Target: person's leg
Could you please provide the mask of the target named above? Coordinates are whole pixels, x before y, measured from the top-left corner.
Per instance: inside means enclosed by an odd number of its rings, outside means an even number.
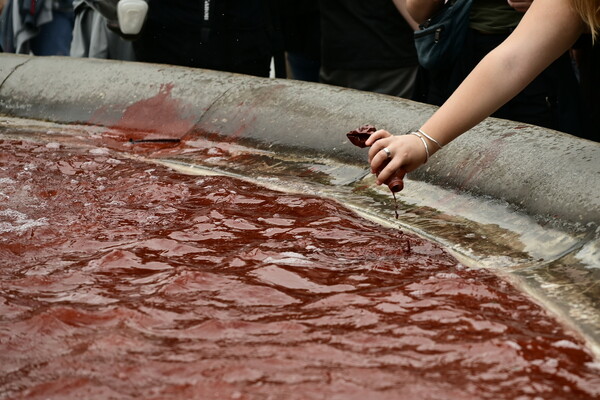
[[[393,69],[375,70],[334,70],[322,67],[319,80],[323,83],[365,91],[380,93],[409,99],[413,96],[416,85],[418,66]]]
[[[375,85],[373,92],[381,93],[403,98],[410,99],[414,96],[417,82],[418,66],[412,66],[410,67],[406,67],[387,70],[378,70],[374,71],[372,83]]]
[[[315,82],[319,82],[319,74],[320,64],[319,60],[312,59],[300,53],[292,52],[287,52],[287,58],[292,74],[292,78],[297,80]]]
[[[39,34],[31,41],[31,49],[34,55],[45,56],[57,55],[70,56],[70,49],[74,24],[74,16],[73,12],[54,11],[52,21],[41,26]]]

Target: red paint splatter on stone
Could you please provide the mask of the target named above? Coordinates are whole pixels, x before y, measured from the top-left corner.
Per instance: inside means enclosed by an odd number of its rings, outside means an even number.
[[[172,96],[173,84],[163,84],[155,96],[136,102],[126,108],[119,119],[108,124],[108,130],[102,134],[103,144],[112,147],[122,148],[123,144],[132,141],[166,139],[180,139],[193,129],[199,116],[190,115],[190,106]],[[104,108],[99,110],[91,119],[95,124],[102,120],[106,126],[106,120],[111,118],[109,109]],[[157,143],[145,143],[144,146],[136,146],[137,150],[142,148],[146,151],[150,148],[155,150],[157,146],[161,148],[166,144]],[[166,143],[171,147],[174,143]]]

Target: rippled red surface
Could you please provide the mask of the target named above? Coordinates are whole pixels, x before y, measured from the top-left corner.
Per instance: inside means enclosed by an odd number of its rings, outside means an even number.
[[[584,344],[511,285],[487,271],[467,269],[433,243],[366,221],[333,201],[273,191],[230,178],[186,176],[160,167],[116,157],[101,149],[76,150],[18,141],[0,141],[0,398],[5,399],[449,399],[588,399],[600,397],[598,370]]]

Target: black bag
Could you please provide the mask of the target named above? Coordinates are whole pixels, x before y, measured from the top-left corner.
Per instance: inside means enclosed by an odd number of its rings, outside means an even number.
[[[423,67],[429,70],[440,70],[452,66],[461,50],[465,40],[469,24],[469,13],[473,0],[461,0],[451,1],[451,0],[442,5],[442,9],[420,26],[420,30],[414,32],[414,36],[419,62]]]

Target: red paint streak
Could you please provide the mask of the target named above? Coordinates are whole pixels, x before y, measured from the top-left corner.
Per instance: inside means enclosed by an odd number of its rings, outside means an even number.
[[[139,101],[128,107],[125,111],[121,119],[114,127],[134,131],[148,132],[152,135],[142,134],[132,139],[150,139],[156,137],[179,138],[186,134],[194,125],[195,118],[182,118],[185,108],[181,101],[173,98],[171,94],[173,88],[173,84],[162,85],[158,94],[151,98]]]
[[[103,144],[109,147],[123,149],[123,144],[127,145],[130,140],[155,139],[180,139],[193,129],[196,121],[200,116],[187,116],[189,107],[180,100],[172,97],[173,84],[161,85],[159,92],[153,97],[139,101],[127,107],[119,119],[115,121],[109,121],[108,129],[102,136]],[[136,146],[132,150],[138,152],[154,151],[161,148],[174,146],[171,144],[145,144]],[[102,109],[97,111],[91,121],[95,124],[105,122],[110,110]]]

